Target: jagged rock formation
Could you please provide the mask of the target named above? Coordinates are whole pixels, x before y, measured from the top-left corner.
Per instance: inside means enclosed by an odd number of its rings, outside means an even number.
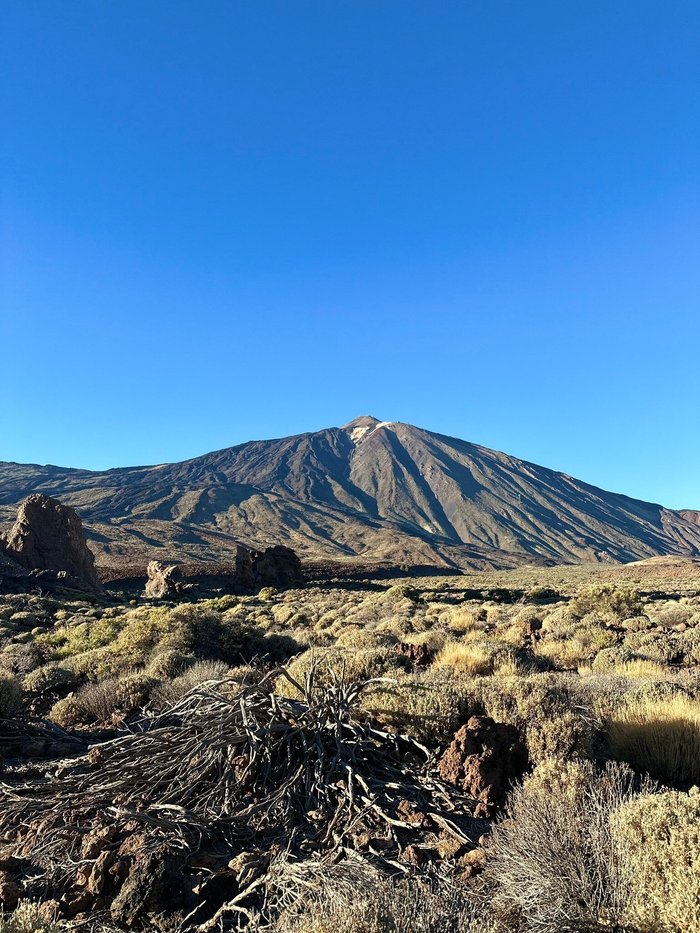
[[[282,546],[274,546],[258,552],[239,545],[236,551],[234,570],[227,581],[222,581],[223,585],[236,592],[249,593],[257,591],[266,586],[285,588],[304,584],[304,577],[300,560],[293,550]],[[156,599],[171,599],[177,597],[199,584],[192,582],[188,582],[181,566],[154,560],[147,565],[147,581],[143,595],[147,598]]]
[[[68,575],[79,583],[90,586],[98,586],[94,557],[87,545],[81,520],[75,510],[54,499],[42,494],[34,494],[25,499],[20,506],[14,524],[4,539],[4,548],[10,559],[30,570],[55,572]]]
[[[153,560],[148,563],[147,570],[147,580],[143,596],[147,598],[159,599],[176,597],[182,590],[182,579],[180,571],[177,565],[167,565],[159,561]]]
[[[282,588],[300,585],[305,581],[300,561],[297,555],[292,549],[282,546],[274,546],[261,551],[255,551],[240,545],[236,549],[235,568],[235,586],[245,591],[255,590],[267,586]]]
[[[154,557],[168,561],[232,561],[241,542],[254,550],[266,549],[273,542],[293,548],[303,560],[364,560],[472,569],[505,568],[527,563],[625,562],[661,555],[700,556],[700,512],[678,511],[605,491],[565,475],[486,448],[408,425],[364,416],[342,427],[275,440],[253,441],[180,463],[97,472],[0,463],[0,519],[9,520],[11,507],[30,492],[39,491],[59,496],[81,511],[103,564],[146,562]]]

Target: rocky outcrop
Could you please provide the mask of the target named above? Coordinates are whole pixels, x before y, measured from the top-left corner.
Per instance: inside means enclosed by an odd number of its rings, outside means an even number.
[[[98,586],[98,581],[93,554],[87,545],[81,520],[75,510],[50,497],[39,493],[30,496],[20,505],[14,525],[4,538],[4,548],[11,559],[29,570],[46,571],[66,574],[83,585]]]
[[[261,551],[255,551],[239,545],[236,552],[235,569],[235,586],[243,590],[252,591],[268,586],[283,588],[301,585],[305,581],[300,560],[293,550],[284,546],[274,546]]]
[[[257,587],[271,586],[282,588],[296,586],[303,583],[304,579],[300,560],[293,549],[283,546],[274,546],[261,551],[253,553],[252,562],[254,582]]]
[[[143,595],[147,598],[159,599],[176,597],[183,591],[183,582],[178,565],[167,565],[157,560],[149,561],[147,568],[148,577]]]
[[[453,740],[438,762],[438,770],[442,778],[476,800],[475,817],[489,817],[504,803],[510,786],[522,777],[528,764],[527,751],[516,727],[496,722],[488,716],[473,716],[456,733]]]
[[[159,850],[139,853],[136,857],[125,881],[111,905],[111,917],[118,923],[129,929],[142,925],[149,929],[162,930],[172,930],[178,927],[182,917],[178,912],[185,906],[187,893],[184,881],[182,860],[175,857],[163,847]]]
[[[236,549],[234,578],[236,586],[242,590],[251,591],[255,588],[255,576],[253,564],[253,556],[254,552],[242,545],[238,545]]]

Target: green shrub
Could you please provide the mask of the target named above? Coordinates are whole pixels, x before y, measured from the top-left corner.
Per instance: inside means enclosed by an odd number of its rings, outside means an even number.
[[[578,618],[582,618],[590,613],[609,618],[620,620],[642,614],[643,603],[638,592],[632,588],[613,584],[606,583],[586,587],[569,603],[569,611]]]
[[[408,675],[391,682],[374,685],[364,692],[361,699],[362,708],[376,719],[405,733],[429,742],[444,742],[450,739],[467,714],[469,696],[456,680],[448,677],[440,678],[438,673],[432,674],[428,677],[421,675]]]
[[[24,689],[32,693],[42,694],[64,689],[68,689],[75,685],[77,678],[73,671],[53,664],[49,664],[39,668],[26,675],[23,681]]]

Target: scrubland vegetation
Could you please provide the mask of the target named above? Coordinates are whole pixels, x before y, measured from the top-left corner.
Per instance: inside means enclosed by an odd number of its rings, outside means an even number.
[[[516,571],[500,574],[355,583],[327,582],[279,593],[269,588],[256,596],[231,596],[165,605],[106,596],[95,602],[63,602],[38,596],[6,596],[0,604],[0,716],[12,723],[46,722],[90,745],[155,728],[177,709],[197,709],[217,696],[261,712],[262,695],[275,695],[269,714],[272,731],[303,720],[307,709],[339,709],[358,732],[338,732],[365,764],[383,741],[395,756],[396,735],[407,734],[425,748],[426,757],[410,765],[429,783],[439,757],[470,716],[485,716],[516,729],[526,749],[528,768],[493,815],[473,823],[473,837],[452,847],[444,836],[404,844],[401,827],[373,842],[355,843],[364,858],[353,858],[346,839],[307,877],[289,882],[289,896],[276,898],[274,911],[225,914],[214,925],[170,926],[164,918],[138,916],[130,926],[110,912],[108,899],[71,914],[47,883],[13,892],[30,898],[0,923],[3,933],[60,929],[81,921],[99,929],[275,929],[280,933],[447,933],[453,931],[496,933],[615,930],[642,933],[692,933],[700,928],[700,572],[665,576],[652,562],[648,576],[644,567],[597,572],[586,568]],[[419,826],[427,811],[411,800],[398,823],[386,812],[389,827]],[[7,760],[7,787],[26,779],[26,765]],[[362,779],[341,791],[380,800],[379,791],[363,789]],[[272,757],[256,779],[262,784],[280,763]],[[325,743],[331,715],[325,712],[316,743]],[[318,789],[322,764],[304,780]],[[392,832],[399,857],[385,855]],[[412,757],[394,763],[403,775]],[[98,850],[82,858],[82,865],[100,858]]]

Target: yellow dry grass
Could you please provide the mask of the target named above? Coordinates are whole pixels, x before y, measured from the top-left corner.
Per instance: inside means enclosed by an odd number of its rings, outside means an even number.
[[[650,775],[673,786],[683,787],[700,782],[700,702],[679,693],[675,696],[660,698],[644,698],[627,703],[609,715],[605,725],[609,746],[615,758],[627,762],[636,770]]]

